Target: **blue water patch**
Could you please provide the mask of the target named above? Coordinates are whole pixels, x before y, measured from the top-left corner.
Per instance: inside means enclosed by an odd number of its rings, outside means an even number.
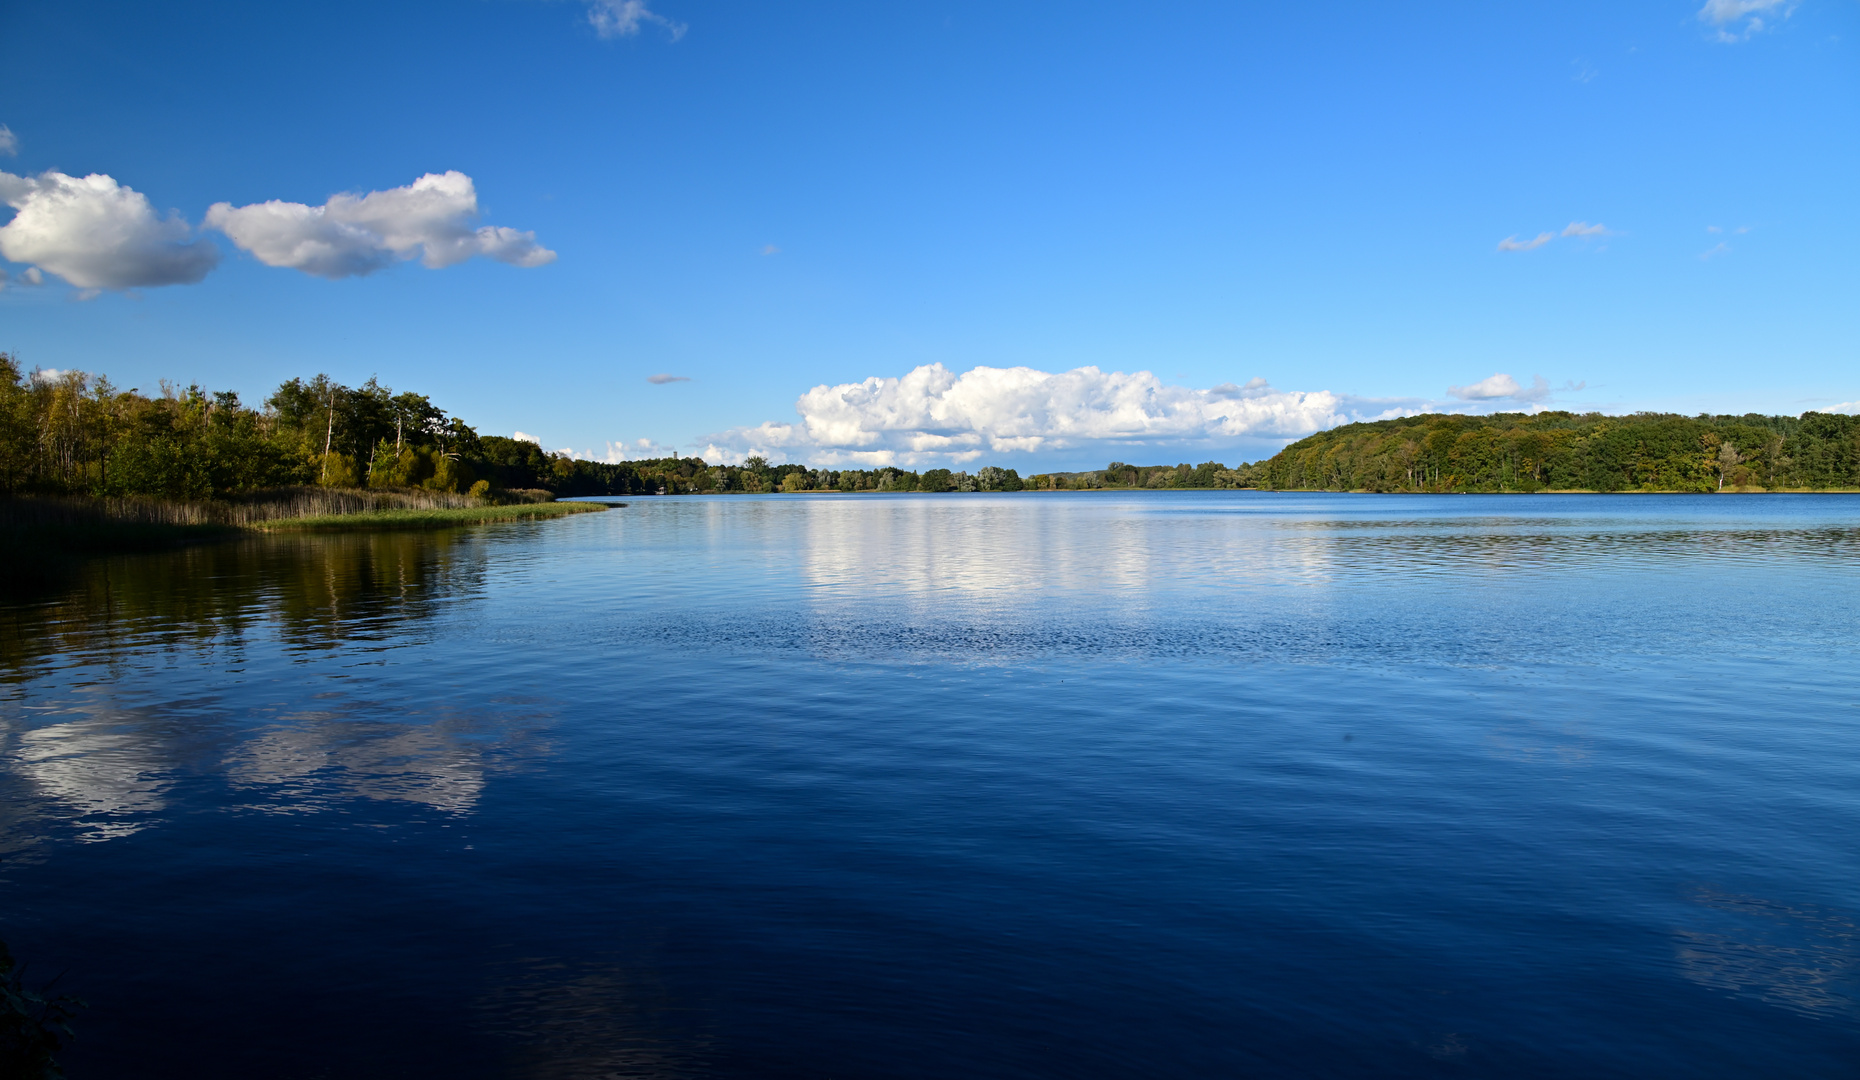
[[[94,563],[65,591],[0,611],[0,938],[89,1004],[66,1062],[72,1077],[1303,1076],[1855,1077],[1860,1041],[1860,500],[1838,496],[1352,496],[1197,493],[648,499],[567,520],[420,533],[265,538]]]

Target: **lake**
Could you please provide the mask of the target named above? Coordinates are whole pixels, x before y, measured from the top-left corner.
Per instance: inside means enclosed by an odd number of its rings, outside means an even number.
[[[643,499],[573,519],[437,532],[259,538],[87,564],[63,589],[0,609],[0,935],[41,979],[90,1002],[64,1060],[71,1077],[1637,1077],[1860,1077],[1860,498],[1843,496],[1396,496],[1162,492]]]

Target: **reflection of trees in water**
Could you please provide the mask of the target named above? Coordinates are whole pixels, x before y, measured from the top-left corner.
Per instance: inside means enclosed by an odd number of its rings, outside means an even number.
[[[1692,898],[1713,914],[1708,927],[1676,930],[1675,955],[1682,975],[1695,984],[1763,1001],[1811,1016],[1860,1018],[1860,927],[1852,913],[1809,904],[1791,904],[1702,888]]]
[[[269,537],[198,546],[170,552],[95,560],[83,567],[71,589],[51,602],[0,608],[0,680],[17,681],[50,655],[65,655],[105,663],[134,651],[152,648],[241,647],[258,624],[274,621],[283,640],[299,648],[327,648],[429,615],[433,601],[476,589],[483,580],[483,548],[455,531]]]
[[[319,696],[315,710],[231,700],[182,676],[149,670],[155,659],[193,653],[217,671],[241,667],[249,650],[329,650],[351,643],[398,639],[436,610],[435,601],[479,588],[484,572],[479,547],[455,533],[385,533],[260,539],[92,563],[69,593],[48,604],[0,609],[0,679],[12,684],[0,725],[0,851],[26,849],[42,837],[76,828],[81,840],[108,840],[148,828],[176,802],[176,777],[222,777],[236,788],[262,792],[261,810],[307,810],[348,798],[401,802],[459,814],[473,809],[495,764],[522,747],[537,717],[533,706],[496,701],[465,711]],[[63,667],[78,678],[55,699],[47,684]]]

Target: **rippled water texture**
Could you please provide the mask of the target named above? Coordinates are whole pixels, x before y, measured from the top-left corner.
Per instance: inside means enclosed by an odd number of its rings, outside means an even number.
[[[1405,497],[1164,494],[653,499],[574,519],[431,534],[271,538],[91,564],[66,592],[0,611],[0,937],[90,1004],[67,1064],[75,1080],[98,1077],[1860,1076],[1860,500],[1846,497]]]

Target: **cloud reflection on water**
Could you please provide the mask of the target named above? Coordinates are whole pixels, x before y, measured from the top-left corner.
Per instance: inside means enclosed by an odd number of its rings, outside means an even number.
[[[1675,930],[1675,956],[1681,975],[1695,984],[1764,1002],[1815,1018],[1860,1019],[1860,926],[1854,914],[1811,904],[1787,903],[1700,887],[1691,899],[1712,913],[1707,925]]]
[[[0,608],[0,675],[32,694],[13,693],[0,728],[0,768],[12,793],[0,850],[19,850],[56,834],[91,842],[118,839],[157,825],[176,799],[176,784],[222,783],[260,796],[255,803],[229,809],[304,813],[352,801],[409,804],[451,814],[469,813],[480,800],[488,774],[529,743],[527,733],[548,717],[532,703],[494,700],[470,711],[454,707],[428,712],[425,701],[347,700],[344,694],[280,688],[281,704],[235,707],[216,697],[181,700],[164,694],[164,671],[205,661],[240,680],[253,654],[288,657],[309,652],[372,655],[419,642],[440,601],[481,589],[485,554],[459,534],[384,533],[375,535],[271,538],[198,547],[159,555],[93,561],[65,595],[37,604]],[[315,710],[289,704],[320,697]]]

